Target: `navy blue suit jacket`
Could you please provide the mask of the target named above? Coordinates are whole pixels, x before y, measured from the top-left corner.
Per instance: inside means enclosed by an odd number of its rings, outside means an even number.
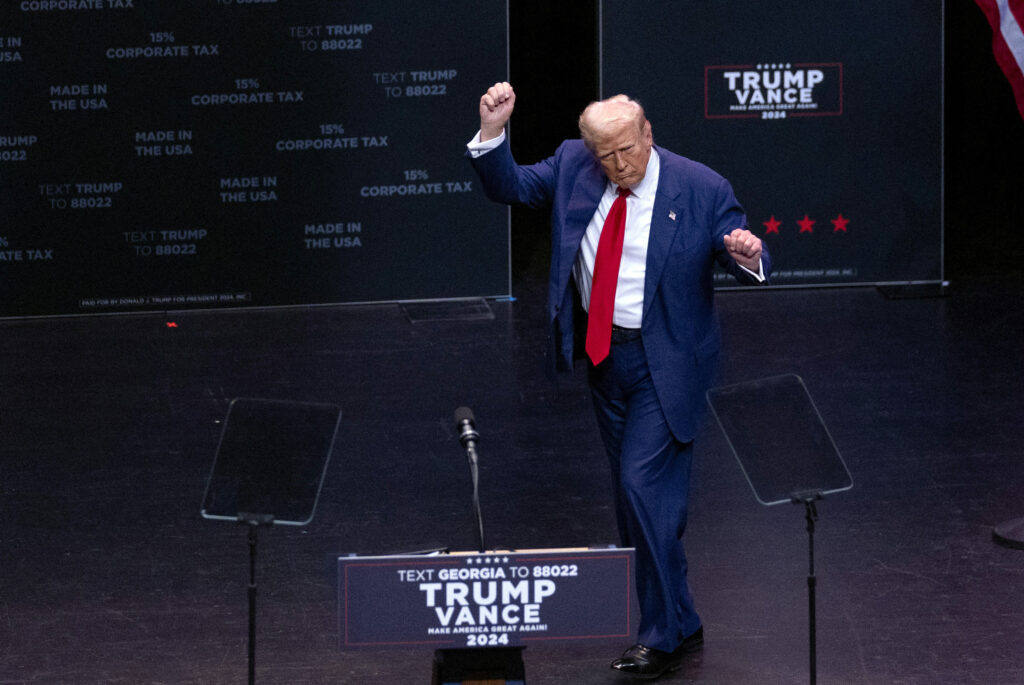
[[[703,394],[711,383],[722,337],[713,303],[713,265],[716,260],[742,284],[758,282],[736,264],[724,249],[723,236],[736,228],[746,228],[746,217],[728,182],[710,168],[655,146],[651,154],[659,154],[660,172],[649,237],[642,322],[642,339],[655,389],[669,425],[676,438],[686,443],[694,438],[705,403]],[[488,198],[502,203],[551,208],[552,253],[548,293],[549,357],[554,369],[572,368],[574,344],[574,285],[569,282],[583,236],[608,182],[598,161],[579,139],[563,142],[552,157],[534,165],[516,165],[506,139],[498,148],[475,158],[469,156]],[[770,258],[766,247],[761,256],[765,277],[770,273]]]

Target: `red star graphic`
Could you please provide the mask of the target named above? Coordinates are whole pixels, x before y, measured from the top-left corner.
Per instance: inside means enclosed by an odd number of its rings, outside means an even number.
[[[849,223],[849,219],[842,217],[844,216],[840,213],[837,219],[830,220],[834,227],[834,232],[847,232],[847,224]]]
[[[800,227],[799,233],[813,233],[813,225],[816,223],[813,219],[812,221],[806,213],[804,218],[797,222]]]
[[[775,219],[774,215],[772,215],[769,221],[763,222],[762,223],[766,228],[766,234],[779,234],[779,227],[781,224],[781,222]]]

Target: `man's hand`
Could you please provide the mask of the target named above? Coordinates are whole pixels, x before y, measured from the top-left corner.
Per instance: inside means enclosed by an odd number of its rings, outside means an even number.
[[[724,236],[724,245],[730,256],[740,265],[756,273],[760,272],[760,264],[762,249],[762,241],[747,230],[738,228]]]
[[[480,129],[480,138],[481,142],[497,137],[501,134],[514,109],[515,95],[513,88],[508,82],[501,82],[492,85],[481,98],[479,108],[481,124]]]

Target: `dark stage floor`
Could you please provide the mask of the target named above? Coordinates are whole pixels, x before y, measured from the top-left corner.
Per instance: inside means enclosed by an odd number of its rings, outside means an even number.
[[[0,321],[3,396],[0,400],[0,683],[236,683],[246,681],[248,547],[243,528],[199,517],[200,504],[228,402],[236,396],[336,402],[345,414],[315,522],[306,528],[274,527],[260,535],[258,681],[268,683],[429,683],[432,655],[429,648],[345,653],[337,648],[336,598],[329,558],[336,553],[386,554],[440,545],[473,549],[469,473],[451,418],[457,405],[472,407],[480,430],[484,519],[489,544],[514,548],[571,547],[616,540],[605,466],[582,373],[552,385],[543,376],[542,303],[535,287],[525,284],[517,301],[425,308],[394,305]],[[722,384],[792,372],[803,377],[853,475],[855,487],[822,501],[816,535],[819,682],[911,685],[1024,683],[1024,552],[994,545],[992,525],[1024,515],[1022,281],[1020,275],[954,283],[946,298],[888,300],[873,288],[721,293],[718,298],[727,342]],[[705,622],[707,649],[664,682],[732,685],[807,682],[807,539],[800,507],[758,505],[717,426],[709,421],[698,441],[688,542],[693,587]],[[575,643],[526,649],[526,679],[532,685],[618,683],[607,664],[622,648]]]

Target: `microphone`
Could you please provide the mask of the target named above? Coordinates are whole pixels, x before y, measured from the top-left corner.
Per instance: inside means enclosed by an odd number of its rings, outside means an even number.
[[[459,435],[459,440],[466,452],[471,474],[473,493],[472,498],[476,524],[476,530],[479,552],[485,552],[483,524],[479,493],[478,457],[476,451],[476,444],[479,439],[479,435],[475,428],[473,412],[467,407],[461,406],[455,410],[454,417]]]
[[[463,406],[457,408],[454,413],[456,427],[459,432],[459,440],[463,447],[469,450],[475,448],[476,444],[480,437],[475,428],[473,412],[467,407]]]

